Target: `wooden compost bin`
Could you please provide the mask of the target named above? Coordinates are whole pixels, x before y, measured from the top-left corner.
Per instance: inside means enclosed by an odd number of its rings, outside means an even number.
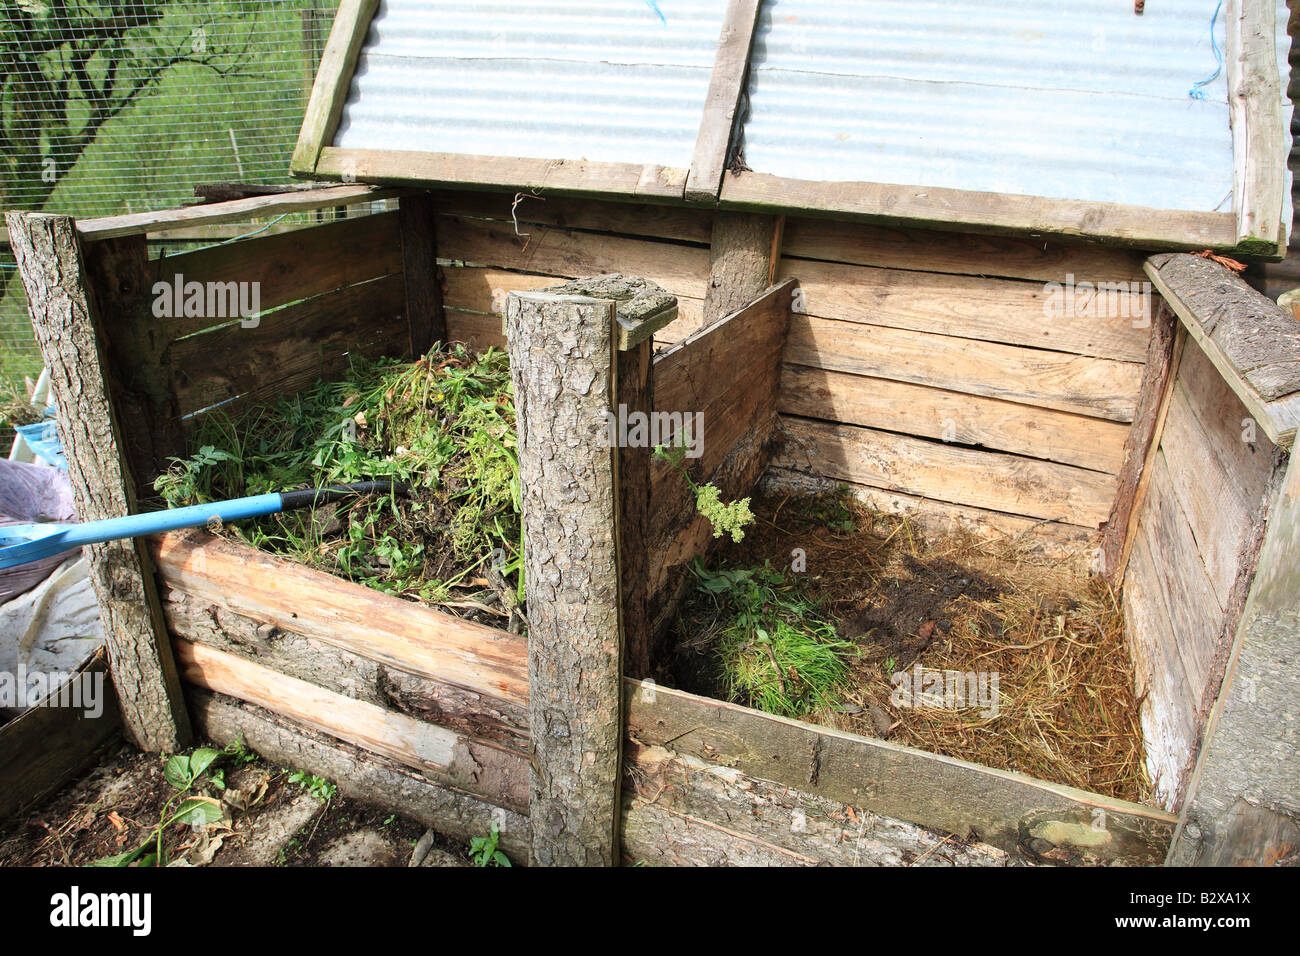
[[[439,339],[510,347],[521,409],[521,446],[548,449],[589,499],[560,500],[538,481],[524,501],[532,641],[473,624],[197,531],[90,549],[125,726],[143,748],[171,751],[199,734],[223,743],[239,734],[268,758],[334,779],[345,794],[392,807],[462,839],[500,826],[503,849],[520,861],[609,863],[626,857],[668,863],[1009,863],[1027,838],[1047,839],[1081,862],[1157,864],[1261,858],[1292,834],[1297,756],[1284,728],[1266,723],[1295,700],[1278,665],[1299,643],[1294,562],[1300,489],[1288,455],[1300,401],[1272,354],[1296,355],[1296,332],[1220,266],[1184,255],[1156,261],[1119,248],[549,196],[517,203],[504,193],[426,193],[348,186],[102,221],[12,213],[8,221],[58,405],[80,510],[89,519],[130,512],[183,441],[189,418],[218,403],[271,399],[343,370],[348,352],[410,357]],[[927,527],[1033,535],[1043,549],[1122,579],[1150,766],[1162,807],[1142,806],[681,692],[637,678],[684,589],[684,567],[713,540],[685,484],[647,454],[618,450],[612,463],[565,444],[566,418],[625,401],[632,408],[707,412],[705,454],[695,470],[734,499],[765,481],[797,487],[829,477],[880,510],[909,512]],[[144,236],[154,229],[387,198],[399,209],[149,261]],[[619,352],[619,317],[608,301],[529,296],[564,279],[614,272],[649,279],[677,298],[677,321]],[[206,282],[260,281],[262,314],[257,324],[153,316],[152,283],[178,275]],[[1044,302],[1066,281],[1124,288],[1107,314],[1047,316]],[[579,360],[597,387],[553,390],[556,372]],[[1138,309],[1148,272],[1172,308]],[[1253,708],[1231,695],[1247,665],[1252,676]],[[1234,333],[1269,313],[1263,336]],[[500,317],[509,306],[515,325],[507,342]],[[1258,776],[1246,796],[1242,768]]]

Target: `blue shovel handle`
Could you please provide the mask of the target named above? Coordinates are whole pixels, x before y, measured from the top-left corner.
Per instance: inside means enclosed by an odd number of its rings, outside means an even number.
[[[282,493],[273,493],[78,524],[31,524],[0,527],[0,546],[7,541],[17,542],[0,547],[0,570],[43,559],[83,545],[205,525],[214,518],[227,522],[268,515],[284,510],[320,504],[354,494],[395,490],[409,495],[409,489],[394,482],[376,481]]]

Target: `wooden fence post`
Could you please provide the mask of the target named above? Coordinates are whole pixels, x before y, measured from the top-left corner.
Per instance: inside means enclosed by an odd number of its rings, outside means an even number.
[[[619,449],[620,402],[648,403],[652,334],[676,317],[676,300],[645,280],[605,275],[531,292],[512,292],[507,303],[506,324],[517,416],[529,630],[529,713],[533,755],[529,806],[533,862],[542,865],[611,865],[617,860],[622,728],[622,667],[625,627],[645,627],[629,619],[624,598],[638,595],[644,619],[645,568],[637,581],[631,554],[641,548],[649,485],[648,448]],[[646,641],[644,630],[634,636],[633,644]],[[626,545],[620,562],[620,536]]]
[[[85,258],[72,217],[10,212],[6,218],[10,239],[28,297],[34,330],[48,368],[79,518],[87,522],[136,512],[136,496],[109,390],[102,327],[96,312],[97,303],[87,288]],[[173,752],[188,744],[190,725],[163,620],[151,563],[142,543],[126,540],[87,546],[92,584],[100,607],[113,678],[125,726],[137,744],[147,751]]]

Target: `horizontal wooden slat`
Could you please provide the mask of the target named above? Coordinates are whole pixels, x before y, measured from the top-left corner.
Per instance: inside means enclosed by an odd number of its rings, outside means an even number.
[[[711,241],[711,212],[695,208],[630,202],[605,202],[589,198],[576,198],[557,195],[524,196],[515,207],[516,193],[443,191],[435,194],[434,199],[439,212],[446,215],[503,221],[512,224],[518,222],[521,233],[529,233],[529,224],[539,224],[553,227],[691,242],[706,245]]]
[[[185,282],[259,283],[261,309],[266,310],[379,277],[403,271],[397,211],[328,223],[314,228],[231,243],[149,262],[152,281],[174,282],[174,276],[180,274]],[[160,320],[173,340],[221,323],[220,317],[177,317]]]
[[[275,765],[300,769],[334,782],[343,796],[410,817],[462,843],[489,833],[495,823],[499,828],[499,845],[516,864],[528,861],[530,843],[528,817],[435,783],[416,770],[292,722],[264,708],[192,687],[187,695],[198,733],[220,745],[229,745],[237,739]]]
[[[448,266],[442,269],[445,308],[496,314],[499,330],[507,294],[512,291],[536,290],[568,281],[564,276],[531,274],[484,267]],[[681,330],[695,331],[701,325],[702,299],[678,294],[679,317],[674,323],[656,335],[656,339],[663,338],[666,332],[670,337],[665,341],[674,341],[684,336]]]
[[[1149,336],[1149,296],[1125,292],[1095,298],[1085,306],[1079,292],[1072,308],[1063,289],[1052,295],[1041,283],[893,269],[886,269],[782,258],[778,275],[798,277],[803,294],[802,311],[810,315],[896,329],[903,329],[1134,362],[1143,362]],[[915,261],[915,266],[929,265],[929,257]]]
[[[418,770],[438,782],[515,811],[524,813],[528,805],[528,758],[462,736],[454,732],[363,701],[332,692],[245,659],[178,638],[172,641],[183,680],[207,690],[255,704],[306,726]]]
[[[952,232],[791,217],[786,222],[783,247],[785,256],[868,266],[967,275],[1063,282],[1072,274],[1077,282],[1145,282],[1140,253],[1098,244],[1047,242],[1037,238]],[[798,274],[799,267],[792,263],[791,270]]]
[[[857,427],[784,416],[782,430],[786,441],[776,458],[778,464],[827,476],[935,499],[1043,519],[1050,519],[1094,529],[1107,517],[1115,485],[1114,477],[1072,466],[992,452],[974,450]]]
[[[516,235],[512,224],[480,220],[439,217],[439,257],[473,264],[573,278],[614,272],[649,279],[673,294],[703,299],[709,271],[708,250],[697,246],[651,240],[610,236],[539,226],[531,229],[527,240]]]
[[[627,735],[640,745],[664,748],[762,780],[771,781],[844,804],[984,842],[1014,853],[1026,836],[1039,836],[1101,861],[1152,865],[1162,861],[1177,818],[1161,811],[1026,777],[786,718],[634,680],[625,680]],[[1105,813],[1106,825],[1098,834],[1096,810]]]
[[[353,184],[259,196],[219,203],[209,203],[151,212],[82,220],[77,223],[77,231],[84,241],[90,241],[170,230],[186,227],[233,222],[245,222],[253,218],[267,217],[378,200],[400,196],[402,190],[359,184]]]
[[[1230,213],[1205,213],[1155,209],[1114,204],[940,188],[854,182],[826,182],[789,179],[745,170],[726,174],[719,202],[724,207],[802,214],[815,211],[875,223],[909,223],[941,229],[1004,233],[1025,233],[1107,240],[1141,249],[1174,248],[1183,249],[1232,248],[1237,240],[1235,217]]]
[[[526,639],[447,615],[212,535],[190,531],[151,536],[149,543],[162,583],[259,621],[419,675],[492,696],[517,705],[527,704]]]
[[[1132,421],[1142,370],[1141,365],[902,330],[890,329],[796,314],[792,316],[785,359],[788,363],[922,385],[1124,422]]]
[[[238,396],[247,396],[247,401],[260,401],[295,392],[331,371],[343,371],[345,352],[372,357],[403,355],[409,342],[405,321],[405,287],[401,275],[392,275],[299,302],[260,316],[255,327],[245,328],[238,323],[183,339],[172,344],[168,356],[181,414],[188,414]]]
[[[945,437],[960,444],[978,445],[1116,474],[1122,462],[1123,448],[1128,426],[1116,422],[929,387],[796,365],[785,365],[781,379],[780,412],[938,439]]]
[[[982,540],[1016,540],[1032,545],[1034,550],[1080,567],[1090,566],[1097,533],[1074,525],[1038,520],[970,506],[953,504],[842,480],[835,481],[815,474],[783,467],[779,453],[763,479],[762,488],[769,493],[806,495],[824,493],[840,488],[854,500],[877,512],[903,516],[924,535],[943,536],[958,531]]]
[[[315,169],[316,175],[328,179],[351,176],[364,181],[435,187],[453,185],[586,195],[614,194],[628,197],[681,200],[688,170],[658,166],[582,160],[557,160],[427,152],[348,149],[327,146],[321,150]]]
[[[388,709],[526,754],[528,750],[527,712],[521,706],[380,663],[332,645],[277,628],[173,588],[162,587],[163,613],[171,635],[262,663],[276,671],[337,693]]]

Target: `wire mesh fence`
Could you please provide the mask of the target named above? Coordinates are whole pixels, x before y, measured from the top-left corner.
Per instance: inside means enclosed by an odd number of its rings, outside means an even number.
[[[195,184],[225,181],[269,183],[286,181],[290,156],[337,0],[4,0],[0,5],[0,209],[42,210],[85,217],[141,212],[192,202]],[[36,375],[40,365],[15,264],[7,245],[0,247],[0,381]]]

